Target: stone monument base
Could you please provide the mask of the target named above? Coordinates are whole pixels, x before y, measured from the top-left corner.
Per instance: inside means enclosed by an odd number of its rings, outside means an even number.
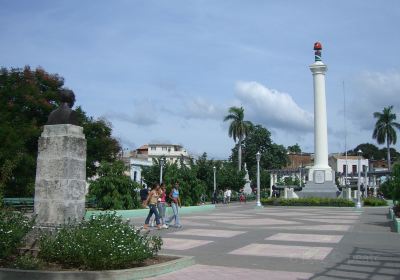
[[[335,175],[332,169],[328,166],[313,166],[309,171],[309,177],[310,181],[308,181],[302,191],[297,193],[299,197],[303,198],[310,197],[333,198],[337,198],[340,192],[335,183]]]
[[[82,127],[69,124],[60,124],[56,125],[45,125],[43,133],[39,139],[37,165],[35,188],[34,211],[36,216],[36,222],[38,226],[43,227],[55,228],[60,225],[81,221],[84,217],[85,209],[86,169],[86,141]]]
[[[301,198],[313,197],[330,198],[337,198],[340,193],[339,189],[336,186],[333,182],[326,181],[325,183],[319,184],[312,182],[307,182],[305,186],[302,191],[296,193]]]

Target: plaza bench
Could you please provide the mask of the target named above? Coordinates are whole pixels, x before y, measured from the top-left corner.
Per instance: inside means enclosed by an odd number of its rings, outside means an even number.
[[[7,207],[24,210],[33,210],[34,204],[34,198],[26,197],[22,198],[3,198],[3,205]]]

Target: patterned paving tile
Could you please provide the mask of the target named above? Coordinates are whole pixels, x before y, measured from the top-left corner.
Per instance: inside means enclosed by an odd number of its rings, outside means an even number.
[[[179,250],[186,250],[208,244],[213,242],[214,241],[202,240],[183,239],[173,238],[163,238],[163,244],[162,248],[164,249]]]
[[[313,260],[322,260],[334,249],[330,247],[320,247],[298,246],[275,245],[273,244],[257,244],[253,243],[243,247],[230,252],[229,254],[240,255],[246,255],[267,257],[288,258],[302,259]]]
[[[267,240],[288,241],[296,241],[307,242],[328,243],[339,243],[343,236],[344,235],[333,235],[311,234],[304,234],[282,233],[278,233],[264,239]]]
[[[302,280],[309,279],[314,276],[312,273],[279,271],[256,269],[250,268],[228,267],[217,266],[201,265],[197,264],[171,273],[148,279],[159,280],[168,280],[172,279],[177,280],[185,280],[189,279],[194,280],[229,280],[258,279],[288,280]]]
[[[234,231],[226,230],[206,229],[189,229],[176,232],[174,232],[169,234],[180,235],[200,236],[213,237],[222,237],[227,238],[235,236],[241,234],[245,233],[245,231]]]
[[[290,226],[278,226],[268,227],[271,228],[279,229],[298,230],[304,230],[323,231],[347,231],[349,230],[351,226],[349,225],[341,225],[333,224],[331,225],[312,225],[296,226],[298,225]]]
[[[285,217],[290,217],[307,216],[312,216],[319,215],[316,213],[308,213],[290,212],[268,212],[270,211],[263,213],[259,213],[257,214],[263,215]]]
[[[225,216],[232,217],[250,217],[255,215],[247,214],[240,213],[230,212],[232,213],[227,214],[229,213],[215,213],[207,215],[210,217],[217,216],[223,216],[227,217]]]
[[[210,226],[210,224],[206,223],[192,221],[185,218],[180,220],[182,225],[187,226]]]
[[[235,225],[252,226],[276,225],[295,225],[302,224],[302,223],[294,221],[289,221],[278,219],[267,218],[264,218],[260,219],[253,219],[233,220],[213,220],[222,223]]]
[[[350,220],[348,219],[340,219],[334,218],[336,219],[324,218],[300,218],[300,220],[307,221],[318,222],[332,224],[353,224],[357,221],[353,219]]]

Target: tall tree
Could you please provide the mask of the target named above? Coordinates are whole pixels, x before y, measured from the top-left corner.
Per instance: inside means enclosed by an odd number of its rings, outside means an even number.
[[[377,140],[378,144],[384,144],[386,141],[387,151],[387,156],[388,166],[389,172],[391,169],[390,146],[390,144],[396,144],[397,140],[397,136],[395,128],[400,129],[400,123],[395,122],[396,118],[396,114],[392,112],[393,106],[389,106],[384,108],[382,112],[374,112],[372,116],[377,119],[373,133],[373,138]]]
[[[33,70],[27,66],[22,69],[12,69],[0,68],[0,75],[0,189],[6,196],[33,196],[36,165],[38,140],[49,115],[60,103],[60,93],[64,88],[64,79],[56,74],[50,74],[40,68]],[[95,170],[94,163],[104,160],[111,161],[115,158],[115,151],[120,149],[118,143],[111,135],[111,125],[103,120],[95,120],[87,116],[83,110],[78,107],[79,123],[83,126],[87,141],[87,175],[91,176]]]
[[[244,111],[243,107],[237,108],[239,107],[230,107],[228,111],[229,113],[224,119],[224,121],[231,121],[228,132],[230,137],[232,137],[234,141],[238,140],[238,168],[241,172],[242,162],[242,142],[248,133],[249,133],[253,126],[251,122],[244,120]]]

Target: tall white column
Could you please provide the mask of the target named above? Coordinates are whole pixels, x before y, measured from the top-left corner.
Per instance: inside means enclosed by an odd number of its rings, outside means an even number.
[[[339,191],[336,186],[335,181],[335,174],[328,163],[328,144],[327,121],[327,109],[325,87],[325,74],[327,70],[327,66],[321,61],[321,53],[322,47],[321,43],[317,42],[314,44],[315,58],[315,62],[309,66],[313,76],[314,110],[314,165],[309,170],[307,183],[299,195],[302,197],[329,197],[333,198],[337,197]]]
[[[327,70],[327,66],[321,61],[317,61],[311,65],[310,69],[313,75],[314,97],[314,137],[315,153],[314,166],[317,168],[329,168],[328,163],[328,149],[327,126],[326,97],[325,90],[325,74]]]

